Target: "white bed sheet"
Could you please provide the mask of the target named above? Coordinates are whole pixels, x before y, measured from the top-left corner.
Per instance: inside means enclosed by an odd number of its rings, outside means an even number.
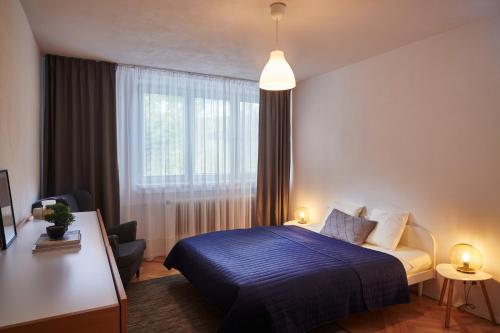
[[[389,254],[399,259],[402,263],[404,267],[407,274],[408,275],[414,274],[431,268],[432,262],[430,255],[424,251],[417,249],[405,246],[398,246],[395,250],[391,250],[376,246],[371,244],[366,243],[362,245],[363,247],[382,252]],[[316,223],[312,224],[308,224],[300,225],[299,226],[312,231],[319,233],[323,227],[324,223]]]
[[[395,250],[391,250],[387,249],[377,246],[370,244],[366,243],[362,245],[363,247],[382,252],[389,254],[399,259],[402,263],[406,271],[407,275],[413,274],[430,269],[432,265],[432,261],[430,256],[424,251],[417,249],[405,246],[398,246]]]

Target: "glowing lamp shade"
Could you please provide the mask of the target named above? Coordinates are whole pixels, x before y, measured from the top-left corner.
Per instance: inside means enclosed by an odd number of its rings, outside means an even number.
[[[299,223],[307,223],[309,220],[309,210],[305,207],[299,207],[297,208],[296,208],[294,213],[295,217],[295,219],[299,221]]]
[[[278,91],[282,90],[286,90],[294,88],[296,84],[295,78],[292,69],[285,59],[284,52],[280,50],[275,50],[270,53],[270,57],[261,74],[259,84],[260,88],[264,90]]]
[[[456,270],[464,273],[468,273],[472,274],[481,269],[483,262],[482,256],[480,252],[476,248],[469,244],[461,243],[454,246],[453,247],[450,252],[450,261]]]

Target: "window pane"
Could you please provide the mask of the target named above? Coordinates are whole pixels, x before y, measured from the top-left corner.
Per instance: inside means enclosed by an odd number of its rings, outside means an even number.
[[[185,148],[185,99],[181,96],[176,96],[150,93],[144,95],[144,143],[145,147],[144,152],[144,173],[146,177],[181,176],[185,174],[185,158],[184,154]]]
[[[226,175],[231,172],[230,157],[230,138],[231,134],[230,121],[231,114],[228,101],[211,99],[195,98],[194,119],[194,154],[193,159],[195,176],[205,176]]]
[[[244,102],[240,102],[240,111],[241,117],[238,126],[238,130],[240,141],[240,146],[238,150],[243,153],[238,155],[238,163],[240,172],[246,176],[253,177],[257,174],[258,152],[258,138],[259,116],[259,103]]]

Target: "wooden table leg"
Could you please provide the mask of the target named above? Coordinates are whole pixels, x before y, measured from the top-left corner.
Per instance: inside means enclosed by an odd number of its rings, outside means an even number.
[[[496,325],[496,321],[495,317],[490,300],[485,286],[485,282],[484,281],[480,281],[481,288],[487,305],[491,319],[492,323]]]
[[[437,304],[442,305],[443,303],[444,297],[445,295],[448,282],[448,279],[446,278],[444,278],[443,284],[442,286],[441,293],[439,301],[439,303]]]
[[[445,327],[445,328],[449,328],[450,315],[451,311],[454,285],[454,280],[450,280],[449,282],[448,293],[448,298],[446,308]]]

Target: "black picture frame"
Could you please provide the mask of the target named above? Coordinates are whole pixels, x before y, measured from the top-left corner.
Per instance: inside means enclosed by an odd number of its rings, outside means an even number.
[[[0,170],[0,233],[2,244],[2,251],[8,248],[17,236],[16,222],[14,214],[14,210],[12,202],[12,197],[9,176],[8,171],[4,169],[5,170]],[[6,235],[4,221],[8,215],[4,214],[6,208],[8,211],[10,207],[10,211],[11,221],[14,233],[13,235],[10,234]],[[2,181],[3,175],[5,178],[5,182]]]

